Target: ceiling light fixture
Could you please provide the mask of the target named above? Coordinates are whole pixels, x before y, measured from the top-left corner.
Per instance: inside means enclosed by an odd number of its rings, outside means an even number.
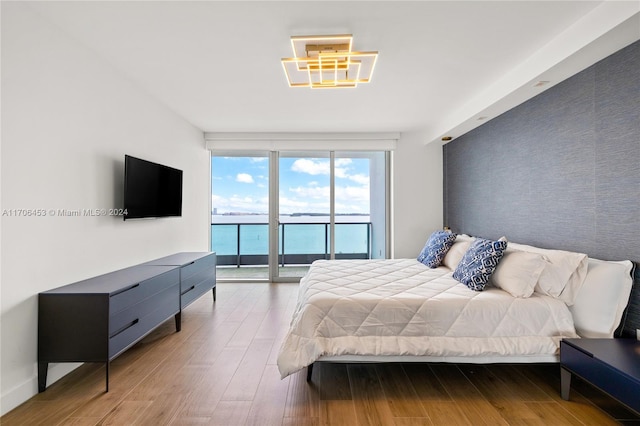
[[[294,56],[290,58],[283,58],[282,63],[290,87],[329,88],[355,88],[358,84],[370,82],[377,58],[379,52],[361,52],[352,50],[353,35],[330,35],[326,36],[294,36],[290,38]]]

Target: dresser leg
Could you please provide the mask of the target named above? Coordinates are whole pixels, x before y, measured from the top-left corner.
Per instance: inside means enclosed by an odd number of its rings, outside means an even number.
[[[561,367],[561,396],[563,400],[569,400],[570,387],[571,381],[571,376],[572,376],[570,372],[564,368]]]
[[[46,384],[48,368],[48,362],[38,362],[38,389],[39,393],[44,392],[46,388]]]
[[[212,288],[213,298],[214,303],[216,300],[216,288],[215,286]]]
[[[174,316],[175,322],[176,332],[180,332],[181,330],[181,312],[179,312]]]
[[[104,392],[109,392],[109,375],[110,365],[110,361],[107,361],[106,364],[106,391]]]

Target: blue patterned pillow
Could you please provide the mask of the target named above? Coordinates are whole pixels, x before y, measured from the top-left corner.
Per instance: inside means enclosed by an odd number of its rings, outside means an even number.
[[[482,291],[487,283],[502,257],[507,245],[507,241],[494,241],[477,238],[471,245],[456,268],[453,274],[453,278],[464,284],[469,288],[476,291]]]
[[[418,261],[431,268],[435,268],[441,265],[442,261],[456,239],[456,234],[446,231],[435,231],[429,238],[417,259]]]

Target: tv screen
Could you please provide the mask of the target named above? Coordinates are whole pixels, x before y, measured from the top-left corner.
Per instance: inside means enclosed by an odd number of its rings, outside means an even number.
[[[181,216],[182,200],[182,170],[177,169],[127,155],[125,155],[124,200],[125,220],[130,219],[175,216]]]

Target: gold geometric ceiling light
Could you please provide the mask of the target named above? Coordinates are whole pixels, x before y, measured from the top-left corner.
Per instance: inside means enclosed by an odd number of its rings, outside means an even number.
[[[348,35],[308,36],[291,36],[291,43],[293,51],[293,58],[282,58],[282,64],[290,87],[327,88],[355,88],[358,84],[370,82],[378,55],[377,51],[364,52],[352,50],[353,36]]]

